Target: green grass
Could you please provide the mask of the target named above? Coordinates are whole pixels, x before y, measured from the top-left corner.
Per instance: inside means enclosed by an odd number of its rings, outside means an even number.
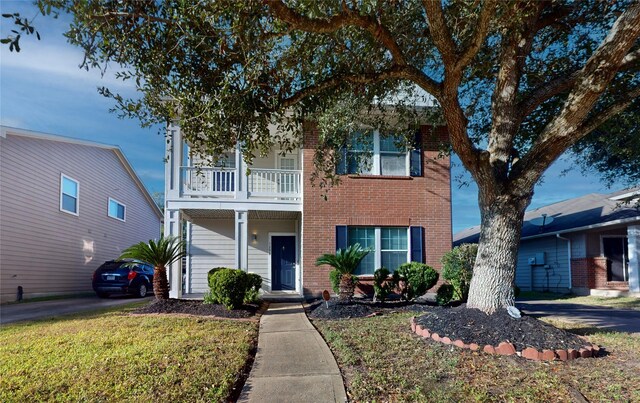
[[[334,353],[346,381],[349,399],[356,402],[373,401],[516,401],[530,402],[549,401],[558,402],[579,400],[581,395],[589,401],[640,401],[640,337],[565,324],[573,331],[587,335],[592,342],[606,346],[610,352],[608,356],[595,359],[581,359],[565,363],[561,362],[544,363],[527,361],[516,357],[492,356],[427,341],[411,333],[409,322],[410,314],[403,313],[370,318],[335,321],[314,320],[314,324],[320,331]]]
[[[553,293],[531,292],[522,292],[519,298],[522,298],[534,300],[557,300],[568,303],[580,304],[615,308],[640,310],[640,298],[632,297],[610,297],[588,296],[581,296],[557,294]]]
[[[128,315],[128,309],[119,308],[108,311],[12,325],[3,325],[0,334],[0,402],[46,401],[223,401],[228,399],[257,339],[257,322],[202,319],[193,317]]]

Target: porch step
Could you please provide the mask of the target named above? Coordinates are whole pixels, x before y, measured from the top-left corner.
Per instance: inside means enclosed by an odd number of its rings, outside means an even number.
[[[591,289],[590,291],[590,295],[592,296],[607,297],[621,297],[632,296],[632,294],[634,294],[629,292],[628,287],[626,290],[614,289]]]
[[[300,302],[305,301],[301,295],[297,294],[287,293],[273,292],[271,293],[266,293],[261,295],[261,299],[265,301],[274,302]]]

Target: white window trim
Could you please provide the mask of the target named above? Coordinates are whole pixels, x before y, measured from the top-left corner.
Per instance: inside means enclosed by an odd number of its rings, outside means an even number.
[[[382,267],[382,261],[381,238],[381,231],[382,227],[378,227],[368,226],[352,226],[352,228],[357,227],[370,228],[374,227],[374,271]],[[405,228],[407,232],[407,262],[411,262],[411,234],[410,227],[398,226],[392,228]],[[357,276],[372,276],[373,273],[369,274],[360,274]],[[401,251],[403,250],[385,250],[385,252]],[[348,242],[347,246],[350,244]],[[387,269],[391,270],[390,268]]]
[[[372,131],[373,135],[373,140],[372,163],[371,170],[367,172],[360,173],[360,175],[385,176],[398,176],[396,175],[383,175],[381,171],[381,158],[380,135],[380,131],[376,129]],[[411,154],[409,148],[404,152],[405,156],[405,171],[404,176],[410,176],[410,156]],[[352,173],[347,173],[354,176],[358,174]],[[388,152],[389,154],[393,154],[392,152]]]
[[[69,214],[76,216],[79,216],[79,203],[80,185],[78,181],[65,174],[61,173],[60,180],[59,204],[60,211]],[[77,190],[77,195],[75,196],[76,202],[76,212],[69,211],[63,208],[63,195],[65,194],[63,190],[63,185],[64,179],[70,180],[76,184]]]
[[[119,221],[126,222],[127,208],[125,204],[120,202],[117,200],[110,197],[108,197],[107,212],[108,217],[115,219]],[[116,216],[112,216],[110,213],[110,207],[111,201],[123,206],[124,208],[124,218],[122,219]]]

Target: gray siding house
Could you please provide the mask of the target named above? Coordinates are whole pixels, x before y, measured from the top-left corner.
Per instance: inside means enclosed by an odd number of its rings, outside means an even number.
[[[7,127],[0,125],[0,302],[15,301],[18,286],[23,287],[25,298],[41,296],[69,294],[92,291],[92,273],[104,261],[117,258],[122,250],[132,244],[159,237],[162,214],[125,157],[119,147]]]
[[[566,293],[605,295],[616,295],[630,293],[640,295],[640,187],[607,194],[591,194],[527,211],[525,215],[516,271],[516,283],[522,290],[546,291]],[[454,234],[454,245],[478,242],[480,227],[476,226]]]

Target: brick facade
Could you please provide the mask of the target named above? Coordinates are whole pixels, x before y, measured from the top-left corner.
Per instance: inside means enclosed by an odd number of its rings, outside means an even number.
[[[317,295],[326,289],[331,289],[328,274],[329,266],[315,267],[315,259],[325,253],[334,253],[336,248],[335,227],[339,225],[382,226],[421,226],[425,229],[423,250],[426,256],[426,263],[439,269],[441,256],[452,247],[450,161],[448,156],[440,157],[436,142],[449,139],[446,128],[438,126],[432,136],[433,127],[425,126],[421,128],[423,143],[423,177],[399,177],[343,175],[341,184],[328,190],[326,201],[323,197],[324,189],[312,185],[310,179],[314,170],[313,157],[318,138],[317,130],[311,125],[305,129],[305,140],[303,148],[303,164],[304,198],[302,230],[303,248],[303,287],[305,295]]]
[[[607,259],[603,257],[591,257],[587,258],[571,259],[572,285],[575,288],[585,288],[590,289],[607,288]]]

